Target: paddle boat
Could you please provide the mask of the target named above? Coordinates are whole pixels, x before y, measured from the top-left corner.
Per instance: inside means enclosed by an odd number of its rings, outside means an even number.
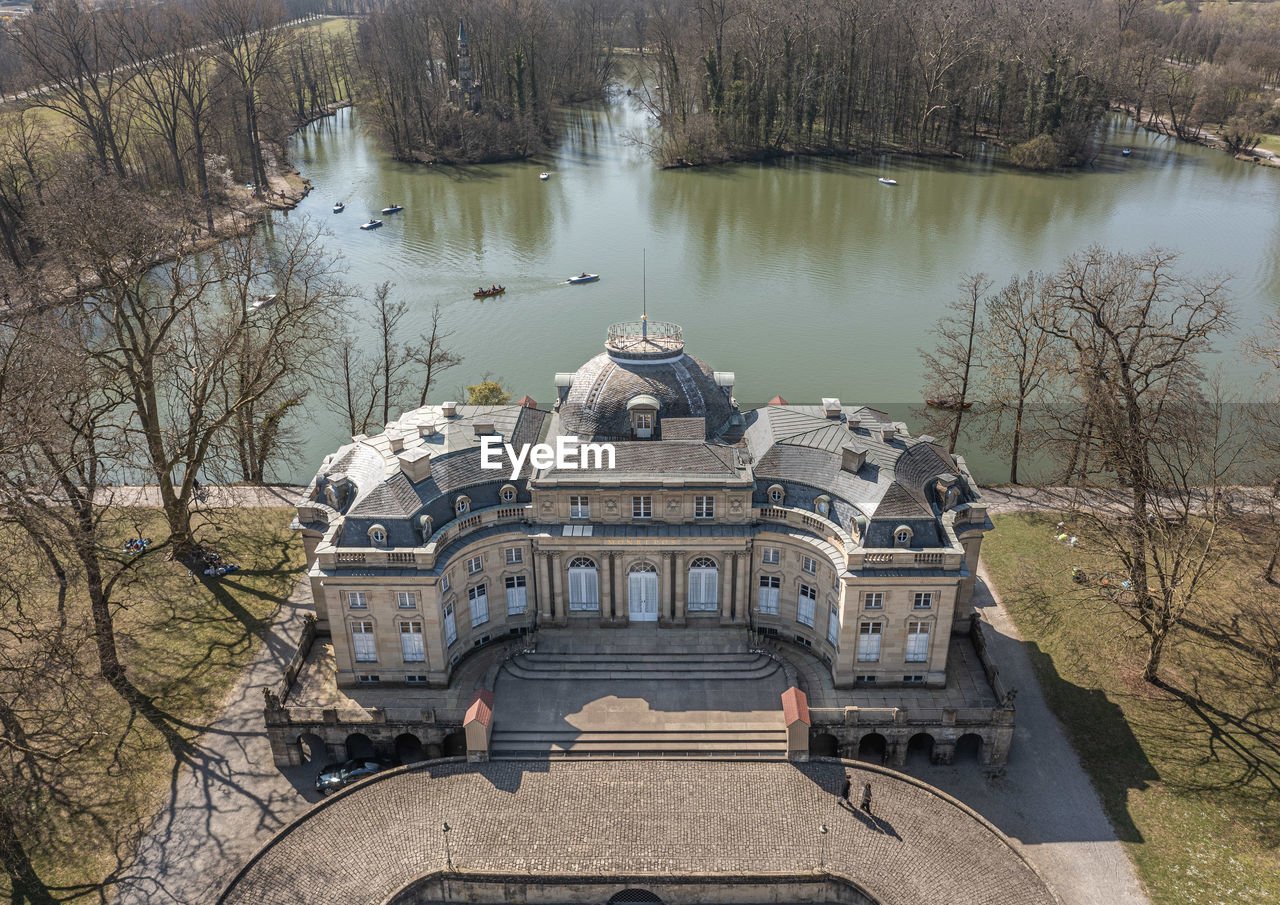
[[[539,175],[539,179],[543,181],[549,180],[550,174],[547,172],[541,172]]]
[[[479,289],[473,293],[473,298],[485,298],[500,295],[505,293],[505,286],[498,285],[487,289]]]
[[[263,308],[276,300],[279,295],[275,293],[273,293],[268,295],[262,296],[257,299],[251,304],[251,308],[257,310]]]
[[[381,214],[390,214],[399,212],[403,210],[403,206],[397,204],[385,207],[381,210]]]
[[[332,209],[333,213],[342,213],[345,208],[345,202],[338,202],[334,204]]]
[[[599,280],[599,275],[584,272],[577,276],[569,278],[566,282],[572,284],[593,282]]]
[[[1132,151],[1128,148],[1126,148],[1121,151],[1122,157],[1127,157],[1131,156]]]
[[[878,182],[885,185],[894,186],[898,185],[898,183],[895,179],[884,177],[878,178]]]
[[[372,219],[361,225],[359,229],[366,230],[372,230],[381,227],[384,223],[378,219]]]

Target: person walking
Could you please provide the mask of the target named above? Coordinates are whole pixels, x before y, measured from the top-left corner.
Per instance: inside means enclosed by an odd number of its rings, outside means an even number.
[[[871,807],[872,791],[870,782],[865,782],[861,794],[861,809],[869,814],[872,813]]]
[[[848,805],[852,810],[851,797],[851,776],[846,771],[839,795],[842,805]]]

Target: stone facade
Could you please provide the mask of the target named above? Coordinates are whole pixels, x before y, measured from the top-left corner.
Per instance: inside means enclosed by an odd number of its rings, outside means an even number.
[[[641,621],[676,630],[689,626],[746,626],[779,642],[801,647],[825,664],[836,687],[945,684],[950,635],[965,632],[981,538],[991,522],[964,460],[875,410],[830,399],[815,407],[777,404],[742,412],[732,396],[734,374],[716,371],[686,354],[679,327],[644,324],[614,326],[603,353],[575,372],[556,375],[557,402],[547,411],[529,403],[486,408],[445,402],[406,413],[377,436],[360,436],[326,459],[297,508],[321,630],[332,635],[340,685],[399,683],[443,688],[464,656],[481,646],[540,628],[572,631],[578,625],[625,628]],[[483,468],[481,444],[488,437],[515,445],[581,440],[611,443],[615,460],[582,467],[534,467],[526,459],[513,479],[505,454],[497,470]]]

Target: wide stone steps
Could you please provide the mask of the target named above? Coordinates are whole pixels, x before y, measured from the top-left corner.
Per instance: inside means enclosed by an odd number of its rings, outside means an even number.
[[[534,653],[517,655],[504,666],[512,676],[525,679],[600,681],[609,679],[650,680],[761,679],[774,675],[780,668],[776,662],[765,655],[747,652],[661,653],[635,653],[618,652],[607,654],[582,654]]]
[[[651,756],[786,758],[786,729],[749,728],[626,730],[504,730],[495,725],[490,744],[491,759],[590,755],[610,757]]]

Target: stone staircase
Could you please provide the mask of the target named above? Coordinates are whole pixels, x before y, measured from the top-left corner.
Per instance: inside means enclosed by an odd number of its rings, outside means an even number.
[[[497,691],[498,707],[490,742],[491,759],[570,756],[633,757],[728,757],[786,759],[786,734],[779,695],[786,682],[780,663],[762,653],[733,644],[714,649],[653,650],[542,650],[517,654],[504,664]],[[521,694],[548,706],[502,707],[518,686]]]

